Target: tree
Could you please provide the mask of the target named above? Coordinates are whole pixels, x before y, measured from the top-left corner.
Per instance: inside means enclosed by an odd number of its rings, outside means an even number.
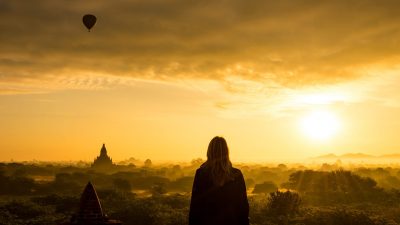
[[[152,165],[152,161],[150,159],[146,159],[144,162],[144,167],[151,167]]]
[[[173,190],[189,192],[191,191],[194,179],[194,177],[190,176],[183,176],[185,177],[181,177],[172,182],[168,185],[169,189],[173,189]]]
[[[344,194],[348,193],[357,196],[361,196],[365,194],[372,194],[380,191],[377,187],[377,183],[373,179],[369,178],[362,177],[351,172],[350,171],[340,170],[328,172],[324,171],[319,171],[307,170],[305,171],[298,171],[291,174],[288,182],[283,185],[286,188],[290,189],[294,189],[302,193],[310,193],[319,195],[324,194]]]
[[[250,178],[247,178],[245,181],[246,187],[249,188],[254,186],[255,184],[255,183],[254,179]]]
[[[301,199],[298,193],[289,191],[284,192],[276,191],[277,192],[270,193],[266,209],[268,213],[269,214],[275,216],[286,216],[298,214],[300,206],[301,202]]]
[[[278,186],[274,183],[271,181],[267,181],[260,184],[256,184],[252,193],[257,193],[255,194],[263,193],[267,193],[274,192],[278,190]]]
[[[119,178],[117,178],[113,180],[114,187],[118,190],[124,192],[130,192],[132,189],[130,182],[127,180]]]
[[[279,167],[277,168],[283,171],[288,169],[288,167],[284,164],[280,164],[276,167]]]
[[[203,162],[204,164],[204,160],[200,158],[195,158],[197,159],[193,159],[191,162],[191,165],[195,167],[199,167]]]
[[[150,190],[153,196],[156,195],[162,195],[166,193],[167,193],[166,187],[165,183],[163,183],[159,182],[159,183],[154,184],[151,188]]]

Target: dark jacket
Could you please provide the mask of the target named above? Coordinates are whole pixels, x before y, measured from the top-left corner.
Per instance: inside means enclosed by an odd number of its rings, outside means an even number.
[[[193,185],[189,216],[189,225],[249,225],[249,221],[248,217],[249,213],[249,206],[247,198],[246,188],[243,176],[239,169],[233,168],[234,179],[219,187],[214,185],[212,181],[209,169],[201,166],[196,172]]]

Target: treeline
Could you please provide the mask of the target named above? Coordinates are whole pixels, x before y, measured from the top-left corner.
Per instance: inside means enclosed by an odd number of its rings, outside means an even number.
[[[52,181],[46,182],[36,182],[33,178],[22,176],[7,176],[0,172],[0,195],[39,195],[52,193],[57,194],[73,194],[80,193],[88,181],[92,181],[99,189],[114,189],[129,192],[133,190],[142,190],[150,192],[148,193],[159,192],[162,194],[168,192],[190,192],[193,181],[193,177],[188,177],[184,176],[172,181],[165,177],[152,175],[148,175],[145,173],[123,172],[119,172],[112,174],[106,174],[90,172],[58,173]]]
[[[306,204],[299,193],[291,191],[282,192],[278,191],[265,195],[249,196],[250,206],[250,220],[252,225],[319,225],[323,224],[332,225],[393,225],[400,224],[398,210],[385,208],[379,205],[373,205],[374,209],[370,208],[360,208],[357,204],[351,205],[345,205],[319,206]],[[188,221],[188,215],[190,195],[156,195],[151,197],[139,198],[132,194],[111,190],[99,190],[98,194],[102,202],[103,208],[110,218],[122,220],[125,225],[186,225]],[[0,203],[0,224],[9,225],[45,225],[64,224],[75,213],[79,203],[79,196],[48,195],[27,198],[23,200],[4,202]]]
[[[339,170],[330,172],[306,170],[307,171],[298,171],[291,174],[288,182],[282,184],[282,187],[289,189],[298,191],[309,200],[316,201],[319,203],[330,203],[334,202],[336,203],[340,202],[342,203],[358,201],[369,201],[369,202],[390,200],[391,197],[389,191],[385,191],[381,188],[377,186],[377,182],[371,178],[367,177],[362,177],[349,171]]]
[[[78,208],[80,194],[89,180],[94,183],[106,213],[111,217],[123,221],[125,225],[174,225],[187,224],[187,218],[194,172],[202,162],[199,160],[187,166],[174,165],[134,167],[130,164],[130,169],[105,173],[96,172],[86,167],[12,164],[0,164],[0,224],[28,224],[32,225],[61,224],[67,221]],[[290,168],[283,164],[275,166],[256,166],[240,165],[245,177],[249,195],[251,225],[315,225],[319,224],[336,225],[390,225],[400,224],[400,192],[395,185],[399,169],[387,168],[357,168],[351,171],[341,169],[329,171],[319,170],[310,170],[306,168]],[[382,180],[387,182],[394,179],[394,184],[381,185]],[[51,176],[50,180],[39,180],[40,176]],[[136,190],[143,190],[147,195],[135,194]]]

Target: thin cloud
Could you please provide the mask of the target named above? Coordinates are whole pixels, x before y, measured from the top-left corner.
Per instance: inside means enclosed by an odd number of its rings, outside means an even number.
[[[37,89],[61,89],[70,87],[83,88],[109,85],[95,80],[92,74],[153,80],[199,79],[220,81],[234,92],[242,87],[229,85],[233,76],[252,82],[258,82],[266,88],[282,86],[292,88],[323,84],[334,84],[362,77],[361,68],[384,63],[394,66],[399,56],[400,24],[400,2],[393,0],[374,1],[370,0],[304,1],[266,1],[262,0],[248,1],[236,0],[210,1],[162,0],[134,1],[123,0],[109,1],[102,0],[90,1],[63,0],[59,1],[44,0],[32,1],[15,0],[0,2],[0,92],[17,92],[24,87],[40,82],[50,86]],[[91,33],[87,32],[81,23],[81,16],[87,13],[97,14],[98,22]],[[62,85],[53,85],[66,77],[65,71],[89,77]]]

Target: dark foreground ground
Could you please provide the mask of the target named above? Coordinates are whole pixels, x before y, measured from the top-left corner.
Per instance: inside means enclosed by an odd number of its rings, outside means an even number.
[[[190,199],[190,191],[193,179],[192,175],[197,165],[180,166],[174,165],[159,167],[137,167],[132,165],[107,173],[96,172],[87,167],[17,164],[0,164],[0,224],[18,225],[22,224],[39,225],[52,225],[66,223],[78,208],[80,195],[84,187],[89,180],[95,185],[104,210],[110,218],[121,220],[126,225],[176,225],[187,224],[188,210]],[[288,168],[284,165],[277,166],[240,166],[245,176],[249,194],[251,224],[258,225],[274,224],[331,225],[370,225],[400,224],[400,191],[399,170],[394,168],[353,168],[349,171],[334,167],[327,169]]]

